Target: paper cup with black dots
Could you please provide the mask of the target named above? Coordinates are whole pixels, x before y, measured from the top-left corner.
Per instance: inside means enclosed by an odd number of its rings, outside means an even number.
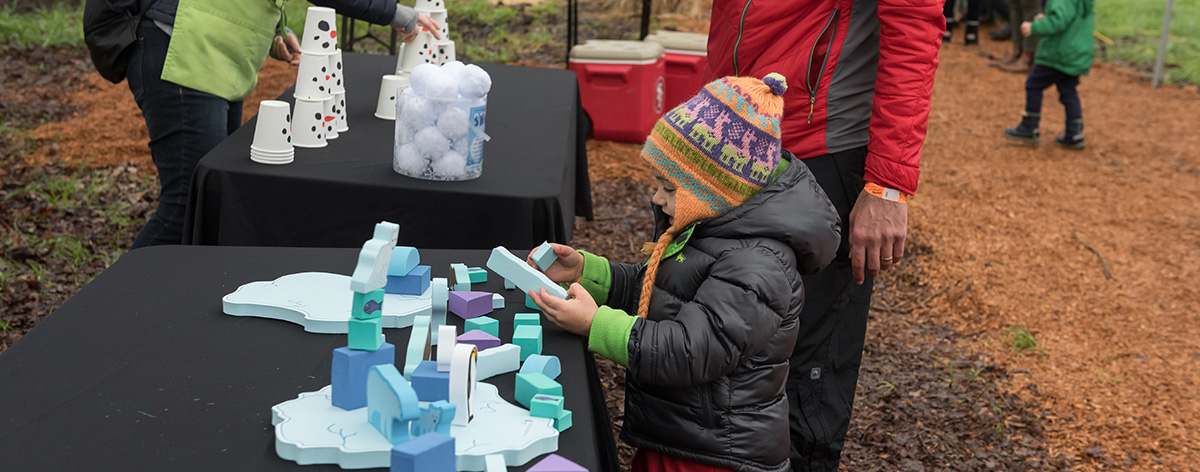
[[[375,116],[382,119],[391,120],[396,120],[396,100],[402,91],[409,86],[409,77],[405,75],[384,75],[382,78]]]
[[[345,91],[341,92],[335,92],[333,100],[334,106],[334,110],[336,117],[335,121],[336,125],[335,129],[340,133],[348,131],[348,125],[346,108]]]
[[[292,122],[293,146],[307,148],[320,148],[327,146],[327,135],[324,118],[325,100],[314,100],[296,99]]]
[[[436,41],[434,46],[438,59],[438,64],[445,64],[456,61],[455,42],[451,40],[445,39],[443,40]]]
[[[330,8],[312,6],[308,8],[305,22],[304,35],[301,41],[301,52],[326,56],[334,53],[337,48],[336,11]]]
[[[400,69],[402,73],[406,73],[410,72],[417,66],[423,64],[438,64],[436,54],[433,48],[434,39],[432,33],[424,29],[421,30],[413,41],[406,44],[400,59]]]
[[[331,97],[328,99],[323,101],[323,116],[322,121],[325,127],[326,141],[336,139],[339,135],[338,131],[336,128],[336,112],[335,99]]]
[[[291,122],[290,107],[288,102],[273,100],[260,101],[252,144],[252,148],[264,151],[275,152],[289,151],[293,149],[291,139],[290,120]]]
[[[294,96],[298,99],[313,100],[322,100],[332,96],[330,81],[332,77],[329,56],[324,56],[302,53],[298,69],[296,85]]]
[[[420,10],[445,10],[445,5],[444,0],[416,0],[414,8]]]
[[[449,40],[448,18],[447,11],[443,8],[431,8],[427,9],[419,7],[416,10],[420,13],[430,17],[439,27],[438,31],[440,38],[439,40]],[[418,4],[422,3],[419,0]]]
[[[339,47],[332,56],[329,56],[329,65],[331,77],[329,81],[329,85],[332,93],[345,92],[344,73],[342,55],[342,51]]]

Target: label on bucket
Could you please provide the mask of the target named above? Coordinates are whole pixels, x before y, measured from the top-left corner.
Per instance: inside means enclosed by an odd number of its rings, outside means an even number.
[[[480,169],[482,165],[483,151],[483,147],[486,135],[484,131],[486,115],[486,105],[471,107],[468,112],[469,127],[467,137],[469,145],[469,151],[466,157],[466,172],[472,172]]]

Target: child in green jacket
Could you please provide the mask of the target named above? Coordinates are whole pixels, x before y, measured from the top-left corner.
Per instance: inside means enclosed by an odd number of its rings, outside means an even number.
[[[1094,0],[1049,0],[1044,14],[1038,16],[1031,22],[1023,22],[1020,27],[1023,34],[1036,34],[1041,37],[1035,58],[1035,67],[1031,70],[1025,85],[1026,95],[1026,104],[1021,123],[1015,128],[1006,129],[1004,133],[1007,138],[1036,144],[1040,138],[1039,125],[1043,91],[1052,85],[1057,86],[1060,99],[1066,110],[1066,132],[1055,139],[1056,144],[1071,149],[1084,149],[1081,101],[1076,88],[1079,82],[1079,76],[1087,74],[1093,61]]]

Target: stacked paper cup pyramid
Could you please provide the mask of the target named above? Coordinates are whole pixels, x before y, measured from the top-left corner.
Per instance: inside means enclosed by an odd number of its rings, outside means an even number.
[[[339,132],[347,131],[344,106],[345,100],[344,78],[342,72],[341,50],[337,48],[337,33],[334,9],[321,7],[308,7],[304,31],[300,49],[301,55],[295,90],[296,105],[292,117],[293,144],[298,147],[317,148],[326,146],[328,140],[336,138]]]
[[[375,116],[382,119],[394,120],[398,115],[397,110],[398,100],[403,90],[409,86],[411,73],[419,64],[443,64],[456,61],[455,43],[449,39],[449,33],[447,13],[443,0],[417,0],[415,6],[417,12],[430,17],[439,27],[438,34],[441,39],[435,39],[432,32],[422,27],[414,41],[404,44],[398,59],[394,75],[385,75],[382,82]]]
[[[489,138],[484,132],[487,96],[491,86],[490,76],[480,67],[453,61],[440,66],[425,64],[417,66],[411,74],[411,85],[401,93],[395,131],[393,169],[402,175],[431,180],[466,180],[479,177],[482,172],[483,143]]]

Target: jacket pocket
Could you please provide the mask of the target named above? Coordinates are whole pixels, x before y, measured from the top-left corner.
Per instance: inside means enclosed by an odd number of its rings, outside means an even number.
[[[807,122],[811,124],[815,108],[815,104],[818,91],[827,63],[830,49],[834,40],[839,15],[839,11],[835,8],[814,43],[810,50],[806,76],[806,88],[809,94],[810,106]]]
[[[712,383],[701,385],[700,392],[701,411],[703,416],[702,420],[704,425],[710,427],[715,425],[717,418],[713,407],[711,389],[711,384]]]

